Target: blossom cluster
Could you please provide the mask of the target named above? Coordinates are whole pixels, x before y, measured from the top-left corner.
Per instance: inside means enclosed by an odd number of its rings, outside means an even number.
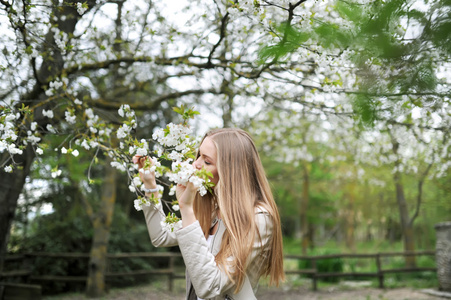
[[[169,214],[165,217],[164,221],[161,222],[162,229],[166,231],[170,231],[173,232],[173,231],[181,228],[182,227],[182,223],[180,219],[173,213],[167,213]]]
[[[87,11],[88,7],[86,3],[84,3],[78,2],[76,5],[77,11],[79,15],[82,15]]]
[[[1,117],[2,121],[4,121],[0,123],[0,153],[2,153],[6,150],[8,152],[12,155],[17,154],[21,154],[22,150],[14,143],[18,138],[17,131],[15,125],[15,121],[20,118],[20,113],[15,113],[10,112]]]
[[[155,150],[153,151],[156,156],[149,157],[151,162],[138,172],[155,172],[157,178],[165,175],[169,181],[173,183],[170,191],[170,195],[174,194],[175,188],[178,184],[187,185],[190,181],[198,191],[201,196],[205,195],[211,184],[205,171],[200,171],[193,167],[192,163],[193,159],[193,155],[198,142],[190,136],[192,130],[185,124],[177,124],[169,123],[166,128],[160,128],[155,131],[152,137],[156,142]],[[139,142],[129,148],[129,155],[147,156],[149,152],[147,145],[143,139]],[[142,185],[138,176],[136,174],[129,187],[132,192],[139,190]],[[151,203],[139,197],[135,202],[135,208],[139,210],[144,206],[147,206]],[[171,168],[163,167],[160,160],[172,161]],[[160,197],[164,189],[161,185],[160,188]],[[177,210],[177,206],[173,206],[173,210]],[[119,166],[117,162],[114,166]],[[123,115],[121,111],[118,114]]]
[[[205,179],[200,177],[196,174],[198,170],[191,164],[192,160],[190,159],[185,161],[177,160],[172,163],[172,172],[167,174],[168,179],[176,184],[181,184],[186,186],[190,182],[196,187],[200,195],[203,196],[207,193],[207,187],[203,184],[207,183]]]
[[[20,123],[22,114],[26,113],[27,109],[17,110],[12,108],[0,107],[0,153],[7,152],[10,157],[9,161],[14,162],[14,155],[20,155],[23,153],[23,149],[29,144],[35,147],[35,151],[37,155],[43,155],[43,150],[37,144],[42,140],[39,136],[38,127],[36,122],[31,122],[29,128],[23,136],[19,138]],[[5,161],[2,166],[5,172],[10,173],[14,170],[14,163],[5,166]]]
[[[95,109],[88,107],[71,92],[67,78],[56,78],[48,85],[47,94],[50,98],[58,93],[64,93],[68,98],[65,108],[64,104],[56,108],[45,107],[38,109],[7,107],[0,107],[0,153],[7,152],[10,158],[2,163],[1,167],[4,172],[10,173],[14,171],[15,165],[14,155],[21,155],[27,146],[31,146],[37,155],[41,155],[50,148],[48,144],[40,144],[43,133],[52,133],[65,134],[68,127],[74,134],[54,149],[57,153],[79,157],[83,152],[95,150],[91,165],[97,161],[96,157],[100,150],[105,153],[111,160],[111,166],[129,174],[130,181],[129,188],[131,192],[136,193],[135,207],[138,211],[143,207],[152,205],[157,208],[162,203],[161,199],[165,186],[158,184],[159,192],[150,197],[144,197],[143,185],[139,177],[139,172],[154,172],[159,182],[170,187],[169,195],[174,195],[177,184],[187,185],[191,181],[201,195],[205,195],[211,186],[208,173],[204,170],[196,170],[191,164],[199,141],[191,137],[192,131],[187,124],[187,118],[191,118],[196,112],[182,108],[177,111],[182,114],[184,122],[180,124],[169,123],[165,128],[157,129],[150,140],[143,139],[139,140],[133,137],[133,131],[137,126],[137,121],[135,113],[128,105],[121,105],[117,112],[123,119],[120,126],[106,122],[96,113]],[[137,165],[132,163],[131,157],[135,155],[149,158],[148,163],[143,170],[138,170]],[[62,170],[57,166],[53,165],[49,173],[49,177],[54,178],[61,176]],[[166,223],[171,223],[164,228],[173,228],[178,221],[175,214],[170,217],[165,217]],[[178,211],[178,202],[171,204],[171,211]],[[113,145],[111,137],[118,137],[119,145]],[[159,180],[161,176],[166,176],[168,180]],[[149,142],[153,143],[154,147],[150,149]],[[90,170],[88,176],[89,182],[93,182],[90,178]],[[163,161],[170,162],[163,165]]]
[[[152,193],[150,197],[144,196],[143,185],[140,179],[139,173],[154,172],[157,179],[165,175],[170,184],[169,195],[174,195],[177,184],[187,185],[190,181],[202,197],[213,186],[209,179],[212,175],[204,169],[198,170],[193,167],[192,163],[199,140],[192,137],[192,131],[186,120],[193,117],[197,112],[183,108],[174,110],[182,115],[184,122],[180,124],[169,123],[165,128],[158,128],[154,132],[150,141],[144,139],[138,140],[132,137],[131,130],[136,127],[136,115],[129,105],[122,105],[118,111],[119,116],[125,119],[122,125],[117,129],[116,134],[120,141],[118,152],[113,152],[111,165],[119,170],[128,172],[130,179],[129,190],[137,195],[134,204],[135,210],[141,210],[145,207],[153,206],[157,210],[161,211],[162,196],[165,186],[158,184],[158,193]],[[164,218],[162,226],[164,230],[173,230],[180,225],[180,220],[173,211],[179,211],[178,202],[176,201],[170,204],[172,212]],[[137,164],[131,163],[130,157],[135,155],[141,157],[147,157],[143,169],[138,169]],[[170,167],[166,166],[163,161],[171,162]],[[150,149],[149,142],[154,143],[154,148]],[[119,154],[121,150],[123,155]]]
[[[60,93],[65,94],[67,103],[62,102],[58,108],[41,108],[24,106],[19,108],[12,105],[0,106],[0,153],[6,152],[10,157],[0,163],[4,172],[12,173],[16,166],[14,155],[23,155],[23,150],[29,145],[37,156],[43,155],[45,150],[49,148],[47,144],[42,143],[42,134],[48,133],[64,135],[69,128],[74,134],[72,138],[66,139],[64,143],[56,147],[55,151],[64,154],[72,154],[75,158],[79,156],[81,148],[88,150],[94,149],[105,150],[109,148],[111,143],[110,138],[115,126],[104,122],[95,112],[92,108],[86,107],[83,102],[76,98],[76,94],[69,86],[69,81],[65,76],[50,82],[46,93],[48,97],[53,97]],[[56,179],[63,172],[53,165],[49,176]],[[127,126],[133,128],[137,127],[135,119],[127,121]],[[60,109],[65,106],[65,110]],[[84,129],[79,132],[79,128]]]

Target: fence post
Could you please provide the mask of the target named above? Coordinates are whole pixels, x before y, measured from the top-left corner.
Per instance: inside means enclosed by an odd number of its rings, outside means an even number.
[[[170,256],[169,259],[169,268],[170,272],[168,276],[168,288],[171,293],[173,290],[173,282],[175,270],[174,269],[174,256]]]
[[[33,267],[35,264],[36,257],[33,257],[27,253],[24,254],[24,259],[22,263],[22,268],[30,271],[23,279],[24,281],[24,283],[28,283],[32,282],[30,280],[31,276],[34,271],[34,269]]]
[[[379,288],[384,288],[384,275],[381,268],[380,253],[377,253],[376,256],[376,261],[377,271],[379,283]]]
[[[312,269],[314,269],[314,273],[312,274],[313,284],[313,291],[317,291],[317,276],[316,276],[318,271],[317,268],[316,259],[314,258],[313,257],[311,261]]]

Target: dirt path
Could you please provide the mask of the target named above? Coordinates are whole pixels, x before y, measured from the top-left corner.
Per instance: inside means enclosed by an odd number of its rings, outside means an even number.
[[[444,298],[437,297],[427,294],[419,290],[408,288],[386,289],[387,290],[372,288],[361,288],[353,290],[344,291],[331,288],[328,290],[322,290],[315,292],[303,289],[287,291],[268,290],[260,292],[258,299],[261,300],[314,300],[439,300]]]
[[[341,290],[336,287],[321,290],[314,292],[307,288],[303,287],[296,289],[285,290],[282,288],[277,289],[271,288],[272,289],[262,287],[259,291],[257,295],[258,300],[353,300],[435,300],[446,299],[439,297],[430,295],[419,290],[408,288],[384,289],[368,288],[358,288],[346,290]],[[157,288],[150,286],[143,286],[132,288],[112,290],[101,300],[133,300],[137,299],[142,300],[184,300],[184,292],[180,289],[173,293],[169,292],[162,288]],[[43,297],[43,300],[84,300],[88,299],[84,295],[76,294],[71,295],[65,295],[50,297]]]

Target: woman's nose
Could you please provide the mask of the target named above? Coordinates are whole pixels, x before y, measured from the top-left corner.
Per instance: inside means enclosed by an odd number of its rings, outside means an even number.
[[[193,164],[194,168],[199,169],[201,169],[201,165],[199,161],[199,159],[198,159],[194,161]]]

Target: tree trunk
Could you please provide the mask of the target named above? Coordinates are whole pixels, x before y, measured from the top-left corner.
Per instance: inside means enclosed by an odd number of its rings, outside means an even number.
[[[310,243],[309,238],[309,226],[308,221],[307,214],[309,199],[309,169],[306,162],[303,166],[303,187],[301,200],[300,211],[300,215],[302,235],[302,255],[306,255]]]
[[[404,251],[409,252],[415,251],[415,245],[413,231],[413,225],[414,217],[411,222],[409,219],[409,213],[405,197],[404,190],[401,173],[399,172],[399,168],[401,164],[400,159],[398,153],[399,147],[399,143],[393,136],[389,130],[392,141],[392,149],[397,158],[394,164],[395,170],[393,177],[396,191],[396,197],[400,215],[401,230],[402,232],[404,244]],[[406,267],[412,267],[412,268],[416,266],[416,260],[415,256],[405,256]],[[420,199],[422,197],[419,195]]]
[[[23,150],[23,154],[14,156],[15,161],[18,165],[12,173],[5,173],[3,168],[0,168],[0,179],[1,177],[0,186],[0,271],[3,271],[4,257],[7,252],[7,248],[10,232],[11,225],[14,218],[18,200],[23,188],[26,178],[30,171],[30,167],[35,155],[33,150],[29,147]]]
[[[349,187],[349,201],[347,206],[346,217],[346,237],[345,235],[346,244],[347,248],[351,250],[353,252],[355,252],[355,240],[354,238],[355,234],[354,235],[355,224],[355,182],[352,182]]]
[[[414,235],[413,228],[413,222],[409,222],[409,214],[405,197],[404,193],[404,189],[401,178],[401,174],[396,171],[394,175],[394,179],[396,191],[396,195],[400,216],[402,234],[403,234],[404,247],[404,251],[411,252],[415,251]],[[416,260],[415,256],[405,256],[406,267],[416,267]]]
[[[3,268],[4,256],[7,250],[11,224],[15,216],[15,211],[17,206],[17,202],[24,185],[26,177],[29,175],[31,163],[34,161],[35,154],[29,145],[21,155],[14,155],[14,159],[16,166],[13,173],[5,173],[2,167],[0,170],[0,176],[1,180],[0,187],[0,272]],[[42,44],[42,48],[41,53],[47,53],[51,58],[44,57],[41,67],[35,74],[35,82],[33,87],[26,95],[20,95],[20,101],[16,106],[20,108],[22,104],[29,105],[30,101],[34,104],[46,98],[43,88],[50,80],[53,80],[56,75],[60,74],[64,66],[64,61],[54,38],[54,32],[49,28],[48,32]],[[64,5],[58,8],[58,13],[61,17],[55,23],[60,30],[70,35],[74,32],[76,24],[80,17],[73,5],[77,1],[66,1],[69,5]],[[46,124],[39,112],[35,109],[34,116],[34,121],[38,122],[39,127]],[[7,161],[9,153],[5,153],[0,157],[2,162]],[[94,7],[95,1],[89,0],[88,3],[90,8]],[[26,132],[22,132],[21,135],[26,135]],[[41,138],[47,133],[43,132]]]
[[[105,176],[102,186],[101,202],[97,213],[92,214],[92,218],[94,231],[92,247],[90,253],[90,257],[86,293],[90,297],[102,297],[105,293],[105,282],[106,262],[107,248],[109,239],[111,223],[113,217],[114,207],[116,199],[116,178],[117,174],[115,169],[110,166],[111,159],[106,159]]]
[[[295,207],[297,214],[295,218],[294,219],[294,238],[297,240],[302,241],[302,230],[301,211],[301,204],[302,200],[300,199],[295,202],[296,207]],[[293,185],[290,185],[289,190],[290,188],[290,193],[293,195],[297,195],[298,193],[294,187],[293,189]]]
[[[232,122],[232,114],[234,106],[234,96],[228,87],[227,87],[223,90],[227,91],[226,96],[227,97],[226,101],[223,106],[223,113],[222,117],[223,123],[223,127],[230,127],[233,125]]]

